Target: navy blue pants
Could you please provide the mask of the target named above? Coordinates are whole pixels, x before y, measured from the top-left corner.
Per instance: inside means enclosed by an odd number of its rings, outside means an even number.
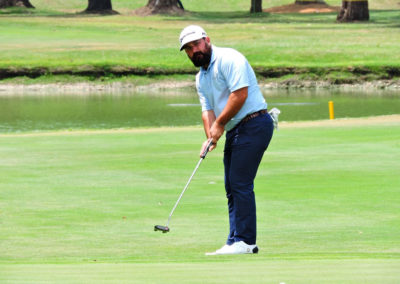
[[[254,191],[254,181],[260,163],[264,153],[268,146],[273,134],[273,124],[272,119],[268,113],[257,116],[244,123],[240,123],[238,126],[226,133],[226,141],[224,151],[225,186],[228,202],[230,231],[228,236],[227,243],[229,245],[235,242],[242,241],[250,245],[256,244],[256,207]]]

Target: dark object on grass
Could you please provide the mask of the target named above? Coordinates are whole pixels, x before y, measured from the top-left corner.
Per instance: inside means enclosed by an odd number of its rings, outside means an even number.
[[[157,225],[154,227],[154,231],[163,231],[161,232],[165,233],[169,232],[169,228],[166,226]]]

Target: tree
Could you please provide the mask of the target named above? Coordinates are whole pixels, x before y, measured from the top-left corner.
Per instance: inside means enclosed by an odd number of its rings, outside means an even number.
[[[356,1],[342,1],[342,6],[337,17],[337,21],[342,22],[363,21],[368,21],[369,17],[368,0],[360,0]]]
[[[258,13],[262,12],[262,0],[251,0],[251,5],[250,12],[253,13]]]
[[[17,6],[31,8],[35,8],[30,2],[29,0],[0,0],[0,8],[3,8]]]
[[[112,5],[111,0],[88,0],[88,6],[84,12],[85,13],[104,14],[116,14],[119,12],[117,12],[112,9]]]

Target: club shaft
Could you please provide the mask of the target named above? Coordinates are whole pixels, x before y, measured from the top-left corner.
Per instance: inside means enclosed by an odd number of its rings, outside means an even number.
[[[183,195],[188,187],[192,179],[199,167],[201,163],[204,159],[205,158],[200,158],[200,159],[195,168],[187,183],[184,188],[180,195],[171,212],[168,219],[166,226],[168,227],[170,220],[176,208],[180,201],[183,196]]]

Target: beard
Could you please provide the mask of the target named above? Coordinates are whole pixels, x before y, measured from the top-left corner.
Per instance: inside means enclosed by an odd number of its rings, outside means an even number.
[[[200,52],[200,51],[193,54],[194,55],[190,58],[195,67],[201,67],[209,64],[211,59],[211,48],[208,49],[208,50],[204,52]]]

